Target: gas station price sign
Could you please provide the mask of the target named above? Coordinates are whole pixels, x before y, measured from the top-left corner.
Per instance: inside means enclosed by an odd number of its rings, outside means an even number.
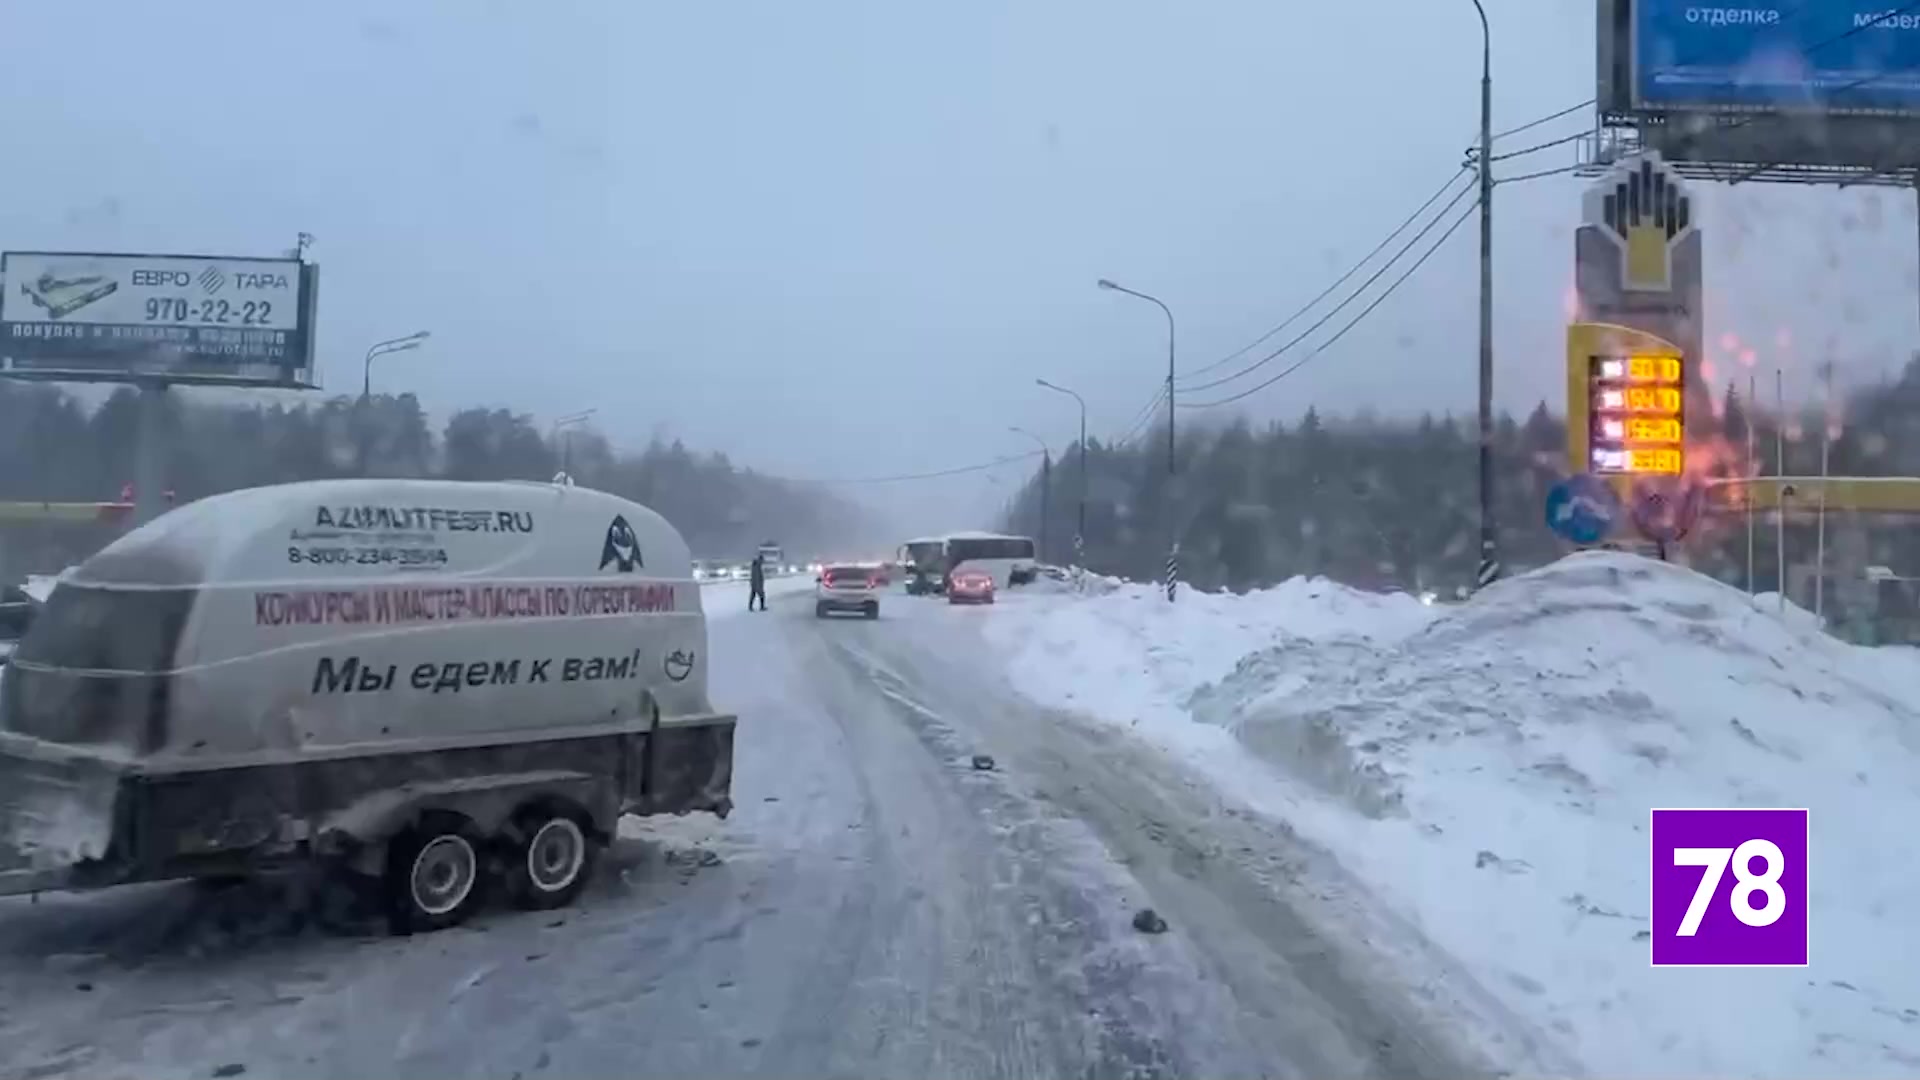
[[[1584,376],[1587,422],[1586,471],[1604,475],[1678,475],[1683,471],[1685,430],[1682,360],[1676,355],[1589,355]]]

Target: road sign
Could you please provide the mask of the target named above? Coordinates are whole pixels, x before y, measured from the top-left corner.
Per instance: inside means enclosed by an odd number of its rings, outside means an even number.
[[[1677,541],[1685,536],[1698,520],[1702,508],[1703,496],[1699,486],[1674,477],[1646,477],[1637,481],[1632,491],[1630,508],[1632,519],[1644,538],[1663,545]]]
[[[1545,504],[1546,524],[1555,534],[1572,543],[1584,546],[1599,543],[1611,532],[1620,514],[1619,500],[1612,487],[1598,477],[1585,473],[1577,473],[1556,483],[1548,492]]]
[[[1806,808],[1702,809],[1654,809],[1650,811],[1651,957],[1652,966],[1806,966],[1809,962],[1809,814]]]

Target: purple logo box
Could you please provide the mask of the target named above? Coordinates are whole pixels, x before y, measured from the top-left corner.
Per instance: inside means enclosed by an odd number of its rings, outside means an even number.
[[[1650,811],[1651,959],[1652,966],[1806,966],[1809,962],[1808,872],[1809,813],[1804,809],[1654,809]]]

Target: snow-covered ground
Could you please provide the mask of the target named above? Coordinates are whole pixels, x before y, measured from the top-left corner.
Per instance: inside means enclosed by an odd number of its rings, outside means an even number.
[[[1920,922],[1909,915],[1920,876],[1908,854],[1913,821],[1920,820],[1920,655],[1906,648],[1860,649],[1823,636],[1806,613],[1762,601],[1683,569],[1622,554],[1581,554],[1495,586],[1465,604],[1428,607],[1409,597],[1362,594],[1325,581],[1299,580],[1243,597],[1185,593],[1170,607],[1155,588],[1127,585],[1094,597],[1013,597],[985,627],[1025,695],[1119,725],[1209,771],[1226,794],[1289,823],[1371,884],[1379,901],[1405,916],[1598,1076],[1914,1076],[1920,1064]],[[1812,966],[1801,969],[1652,969],[1648,963],[1648,809],[1675,806],[1809,806]]]

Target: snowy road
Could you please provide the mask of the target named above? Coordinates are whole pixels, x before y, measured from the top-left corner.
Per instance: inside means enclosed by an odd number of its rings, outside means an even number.
[[[578,907],[548,916],[491,911],[458,930],[406,939],[292,927],[258,885],[214,893],[176,884],[0,904],[0,1077],[230,1075],[238,1065],[250,1076],[845,1076],[1472,1075],[1490,1070],[1452,1048],[1402,995],[1382,991],[1375,962],[1320,933],[1287,899],[1312,859],[1276,827],[1221,807],[1166,760],[1129,740],[1043,713],[1012,697],[971,622],[997,613],[891,596],[884,619],[816,621],[805,598],[776,590],[772,612],[715,619],[710,626],[716,702],[741,716],[733,818],[633,822]],[[1143,903],[1165,914],[1171,932],[1148,937],[1128,925]],[[997,770],[974,770],[974,753],[993,754]]]

